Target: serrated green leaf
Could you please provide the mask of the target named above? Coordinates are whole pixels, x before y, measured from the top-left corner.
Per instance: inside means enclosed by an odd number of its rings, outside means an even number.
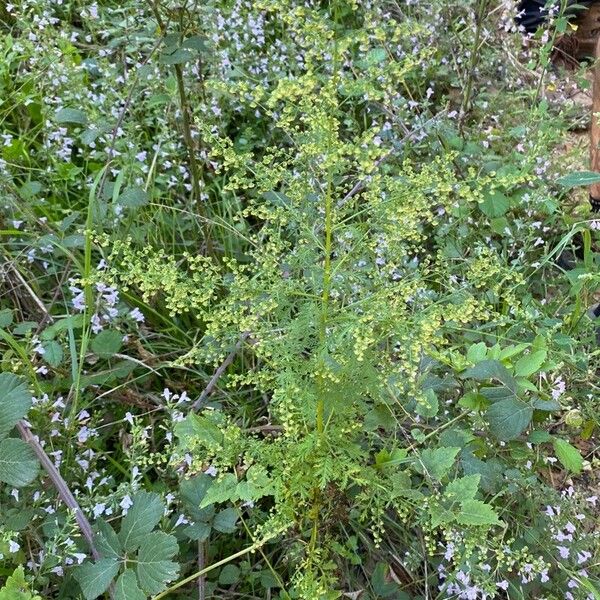
[[[236,530],[236,526],[238,518],[238,511],[234,508],[228,508],[222,511],[221,511],[216,514],[213,522],[214,529],[223,533],[232,533]]]
[[[114,600],[146,600],[147,597],[138,586],[135,572],[131,569],[127,569],[118,577],[115,587],[115,596]]]
[[[473,499],[477,491],[481,477],[478,473],[471,475],[467,475],[461,478],[454,480],[447,485],[444,494],[449,500],[455,501],[468,500]]]
[[[43,342],[44,353],[43,358],[50,366],[55,367],[59,366],[63,359],[64,355],[62,346],[58,342],[54,341]]]
[[[223,567],[220,572],[218,581],[222,585],[232,585],[236,583],[239,579],[240,575],[240,570],[237,566],[232,564],[228,564]]]
[[[6,580],[0,591],[0,600],[42,600],[41,596],[32,594],[29,590],[29,586],[25,579],[24,569],[20,565]]]
[[[0,441],[0,480],[9,485],[16,487],[21,487],[29,484],[35,479],[39,471],[39,463],[31,447],[25,442],[20,439],[12,438],[8,438]]]
[[[498,525],[500,522],[492,506],[481,501],[470,499],[461,503],[461,509],[456,518],[459,523],[466,525]]]
[[[118,353],[122,345],[122,334],[114,330],[103,330],[91,341],[91,348],[94,353],[103,358],[109,358]]]
[[[147,192],[142,188],[138,186],[133,186],[125,188],[118,198],[117,203],[129,208],[138,208],[147,204],[149,200]]]
[[[27,413],[32,404],[31,395],[23,379],[11,373],[0,373],[0,439],[4,438]]]
[[[192,517],[194,521],[207,521],[212,518],[214,511],[213,507],[200,508],[200,505],[206,494],[207,490],[211,487],[213,480],[211,476],[201,473],[181,482],[180,487],[181,496],[183,501],[186,512]]]
[[[481,342],[471,345],[467,351],[467,360],[472,363],[476,364],[484,360],[487,352],[487,347],[484,342]]]
[[[85,600],[93,600],[104,593],[108,588],[110,584],[119,571],[119,563],[115,559],[109,558],[99,559],[96,563],[89,562],[77,567],[74,572],[74,576],[80,586],[84,596]]]
[[[540,369],[547,357],[547,350],[539,350],[523,356],[517,361],[515,368],[515,375],[523,377],[528,377],[532,375]]]
[[[435,449],[426,449],[421,452],[420,461],[416,464],[417,468],[425,472],[431,477],[439,481],[447,474],[453,465],[456,457],[461,449],[457,447],[444,447]]]
[[[79,109],[67,108],[63,108],[58,110],[55,117],[57,122],[63,124],[71,123],[70,124],[86,125],[87,121],[87,117],[85,113]]]
[[[456,519],[456,515],[452,511],[447,509],[442,506],[434,504],[429,507],[429,515],[432,527],[438,527],[441,525],[450,523]]]
[[[95,537],[98,551],[102,557],[109,558],[117,558],[121,557],[123,550],[117,534],[111,526],[103,520],[99,519],[97,522],[98,531]]]
[[[461,374],[462,378],[472,378],[481,381],[497,380],[512,393],[516,393],[517,385],[515,380],[503,364],[496,360],[483,360]]]
[[[564,467],[570,471],[576,473],[580,473],[583,467],[583,459],[577,448],[576,448],[568,442],[557,438],[553,440],[553,446],[556,456]]]
[[[159,60],[160,63],[166,65],[173,65],[182,64],[194,59],[195,53],[187,49],[182,48],[178,48],[173,52],[166,51],[161,54]]]
[[[126,515],[122,520],[121,529],[118,536],[122,546],[127,552],[132,551],[137,549],[146,537],[154,528],[158,523],[162,517],[164,512],[164,506],[162,500],[157,494],[140,491],[133,496],[132,500],[133,504],[129,509]]]
[[[186,527],[183,532],[186,536],[192,540],[197,541],[205,541],[209,536],[212,528],[210,524],[206,522],[197,522],[193,524]]]
[[[203,508],[219,502],[224,502],[235,499],[237,495],[236,493],[237,481],[236,476],[231,473],[226,473],[223,477],[214,481],[212,486],[208,490],[200,505],[201,508]]]
[[[507,398],[493,404],[486,412],[486,418],[490,425],[490,430],[497,439],[504,441],[508,441],[516,438],[527,428],[531,421],[533,414],[533,408],[524,402],[516,398]]]
[[[176,538],[163,532],[154,532],[145,536],[139,549],[136,568],[139,582],[142,589],[149,594],[158,594],[166,588],[166,584],[176,578],[179,571],[179,565],[170,560],[178,551],[178,547]]]
[[[572,172],[558,179],[557,178],[557,183],[561,186],[568,189],[580,186],[588,186],[600,182],[600,173],[589,171]]]
[[[503,216],[508,210],[510,205],[508,199],[504,193],[497,191],[490,192],[486,194],[483,201],[479,205],[480,210],[489,218],[494,218]]]

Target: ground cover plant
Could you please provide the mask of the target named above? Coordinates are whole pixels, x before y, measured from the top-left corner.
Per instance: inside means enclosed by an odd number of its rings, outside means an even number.
[[[565,75],[550,63],[554,41],[571,26],[559,7],[543,31],[527,36],[515,25],[515,2],[490,0],[376,1],[334,0],[83,1],[24,0],[0,6],[0,193],[0,349],[0,599],[82,598],[414,599],[446,598],[595,599],[599,596],[597,333],[588,312],[599,286],[597,245],[600,226],[586,201],[586,151],[575,133],[587,116],[571,98],[573,90],[586,90],[585,67]]]

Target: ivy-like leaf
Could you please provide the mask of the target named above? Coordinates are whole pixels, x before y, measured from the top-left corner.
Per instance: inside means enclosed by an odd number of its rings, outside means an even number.
[[[23,379],[11,373],[0,373],[0,439],[4,438],[27,413],[32,404],[31,395]]]
[[[119,570],[119,562],[112,558],[99,559],[96,563],[85,563],[75,569],[74,575],[80,586],[84,596],[85,600],[94,600],[106,591]]]
[[[132,498],[133,504],[124,518],[121,525],[121,529],[118,536],[123,548],[127,551],[131,551],[136,550],[158,523],[162,517],[164,512],[164,505],[160,498],[157,494],[140,491]]]
[[[497,525],[501,523],[492,506],[481,501],[470,499],[472,500],[467,500],[461,504],[461,509],[457,517],[458,522],[465,525]]]
[[[9,485],[16,487],[20,487],[30,484],[36,477],[39,470],[39,463],[31,447],[25,442],[20,439],[11,438],[0,441],[0,480]]]
[[[135,573],[132,569],[126,569],[117,580],[115,588],[115,600],[146,600],[146,594],[139,588]]]
[[[156,594],[166,589],[166,584],[176,578],[179,571],[179,565],[170,560],[178,551],[177,541],[175,537],[162,532],[154,532],[145,536],[139,550],[137,566],[137,572],[139,583],[143,590],[149,594]]]

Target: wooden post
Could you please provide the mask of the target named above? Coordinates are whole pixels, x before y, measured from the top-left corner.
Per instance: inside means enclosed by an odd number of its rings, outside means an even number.
[[[592,93],[593,99],[590,133],[590,167],[593,172],[600,173],[600,72],[600,37],[596,43],[595,54],[595,62],[593,70],[593,84]],[[600,211],[600,183],[596,183],[591,185],[589,190],[590,202],[594,211]]]

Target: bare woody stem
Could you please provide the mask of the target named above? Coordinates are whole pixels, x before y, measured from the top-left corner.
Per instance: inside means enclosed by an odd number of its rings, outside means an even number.
[[[599,119],[600,113],[600,38],[595,49],[595,58],[596,60],[593,71],[593,88],[592,95],[593,101],[592,108],[590,132],[590,163],[591,171],[600,172],[600,123]],[[600,209],[600,183],[596,183],[591,185],[589,189],[590,199],[595,210]]]
[[[25,422],[21,421],[16,426],[21,438],[31,447],[56,489],[61,500],[74,514],[81,533],[88,543],[93,559],[98,560],[100,556],[95,546],[93,532],[89,522],[80,507],[78,503],[57,468],[48,456],[39,442],[33,434]]]

